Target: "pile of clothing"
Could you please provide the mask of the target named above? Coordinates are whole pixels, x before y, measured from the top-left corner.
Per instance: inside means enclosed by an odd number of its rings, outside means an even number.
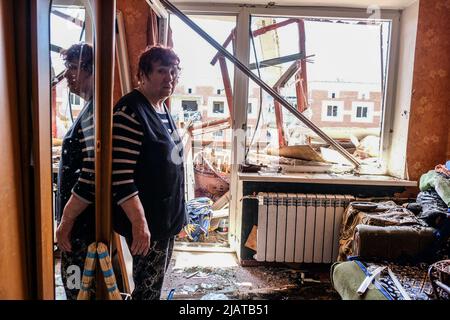
[[[450,160],[444,165],[440,164],[436,166],[434,170],[431,170],[421,176],[419,186],[420,190],[415,203],[408,204],[407,208],[413,212],[430,226],[436,229],[435,233],[436,243],[435,249],[440,251],[444,256],[448,256],[448,241],[450,234],[450,213],[449,209],[450,203]]]
[[[204,197],[199,197],[188,201],[186,204],[186,208],[188,216],[188,224],[183,228],[189,240],[196,242],[200,241],[204,237],[208,237],[209,228],[212,214],[212,206],[213,202],[210,198]]]
[[[442,221],[447,218],[448,208],[450,205],[450,161],[447,161],[446,166],[442,165],[436,166],[434,170],[431,170],[421,176],[419,187],[421,192],[417,195],[417,202],[421,207],[421,211],[419,217],[425,220],[430,225],[434,227],[439,226]]]

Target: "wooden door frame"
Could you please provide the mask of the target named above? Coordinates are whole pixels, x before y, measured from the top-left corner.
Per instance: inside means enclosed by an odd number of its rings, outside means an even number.
[[[31,14],[30,19],[31,69],[31,80],[32,144],[32,158],[34,165],[34,182],[35,244],[36,268],[35,272],[37,284],[37,299],[50,300],[55,298],[53,239],[53,217],[52,184],[51,141],[51,124],[50,61],[50,0],[32,0],[30,10]]]
[[[105,243],[109,248],[111,254],[112,241],[111,191],[112,159],[112,123],[113,101],[114,68],[115,46],[115,35],[116,1],[92,0],[93,6],[93,18],[95,22],[94,28],[95,32],[94,38],[95,62],[95,92],[94,99],[95,139],[96,143],[95,154],[95,161],[96,183],[95,191],[96,201],[96,241]],[[97,271],[96,278],[97,287],[96,294],[97,299],[107,299],[108,295],[103,284],[103,278]]]

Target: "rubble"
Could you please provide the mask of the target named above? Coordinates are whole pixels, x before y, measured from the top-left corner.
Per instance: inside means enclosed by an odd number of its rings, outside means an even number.
[[[257,300],[283,300],[292,299],[301,300],[322,299],[327,300],[340,298],[331,286],[327,270],[314,271],[302,270],[286,267],[240,267],[215,268],[211,267],[192,267],[174,270],[169,267],[169,271],[164,284],[162,297],[166,296],[170,289],[175,288],[173,299],[198,300],[221,300],[225,299],[234,300],[246,299]]]

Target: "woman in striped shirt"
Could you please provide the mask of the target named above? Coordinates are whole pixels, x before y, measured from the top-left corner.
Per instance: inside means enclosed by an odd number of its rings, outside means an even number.
[[[184,198],[184,179],[183,152],[180,139],[173,120],[164,102],[173,92],[178,79],[179,59],[172,49],[159,46],[155,46],[146,49],[140,56],[138,77],[139,87],[123,97],[115,106],[113,120],[113,205],[115,230],[126,238],[133,256],[133,275],[135,286],[132,296],[135,300],[159,299],[165,272],[171,257],[175,235],[180,232],[186,221]]]
[[[76,299],[79,289],[81,276],[87,251],[87,246],[95,240],[95,212],[94,201],[95,191],[94,132],[93,105],[92,101],[93,93],[93,49],[89,44],[79,43],[62,52],[65,62],[66,70],[64,75],[70,92],[77,95],[87,102],[63,139],[58,176],[58,184],[56,200],[56,216],[58,223],[56,234],[58,245],[62,252],[61,259],[61,272],[67,299]]]

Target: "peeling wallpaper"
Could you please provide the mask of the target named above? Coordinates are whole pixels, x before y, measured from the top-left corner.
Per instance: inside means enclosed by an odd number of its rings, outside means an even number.
[[[419,179],[422,174],[431,169],[438,163],[443,163],[446,159],[450,159],[450,37],[448,32],[450,17],[450,0],[440,0],[436,1],[426,0],[420,0],[419,7],[419,16],[416,45],[413,85],[407,152],[407,163],[410,179],[415,180]]]
[[[126,39],[128,50],[128,55],[130,67],[130,73],[132,80],[132,86],[137,88],[137,81],[136,74],[139,54],[144,50],[147,45],[147,29],[148,17],[150,10],[146,1],[140,0],[117,0],[117,10],[122,12],[125,27]],[[117,65],[115,71],[114,96],[114,105],[121,96],[121,92]]]

